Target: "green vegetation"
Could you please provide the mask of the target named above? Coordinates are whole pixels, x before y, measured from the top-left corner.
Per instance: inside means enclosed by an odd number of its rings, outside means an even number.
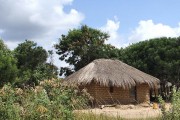
[[[13,54],[6,46],[3,42],[4,41],[0,40],[0,87],[1,87],[6,83],[15,81],[18,71],[16,64],[17,64],[17,60],[14,58]]]
[[[83,67],[89,63],[96,59],[103,58],[118,59],[128,64],[149,74],[158,78],[163,82],[169,81],[178,88],[180,83],[179,81],[180,71],[180,37],[174,38],[167,38],[165,37],[161,38],[157,38],[148,40],[131,45],[125,48],[121,48],[119,49],[109,44],[105,44],[109,37],[108,34],[96,29],[91,28],[83,24],[80,28],[71,30],[66,35],[62,35],[59,39],[59,43],[55,44],[56,52],[59,56],[59,59],[64,61],[70,65],[70,67],[60,67],[60,75],[64,75],[67,76]],[[28,40],[24,42],[19,44],[17,48],[16,47],[14,51],[10,51],[4,44],[2,40],[0,40],[0,68],[1,74],[0,78],[1,82],[1,86],[5,83],[11,82],[18,86],[27,85],[38,85],[41,80],[47,79],[56,78],[58,73],[57,68],[52,62],[48,63],[46,62],[49,55],[51,61],[53,56],[53,51],[49,50],[48,52],[42,47],[38,46],[35,42]]]
[[[141,42],[134,44],[131,45],[122,50],[122,54],[119,59],[121,59],[126,63],[145,72],[158,78],[162,81],[167,81],[171,82],[177,86],[179,86],[175,84],[179,84],[180,70],[180,37],[176,38],[157,38],[146,41]]]
[[[70,88],[61,84],[61,80],[56,79],[54,80],[46,80],[40,83],[42,84],[33,88],[31,87],[27,89],[15,88],[14,88],[10,85],[4,85],[0,91],[0,119],[3,120],[7,119],[8,120],[60,120],[64,119],[68,120],[73,119],[74,116],[72,112],[75,109],[77,109],[85,107],[87,102],[86,102],[89,96],[85,91],[79,91],[76,87],[72,87]]]
[[[38,85],[41,80],[48,79],[57,78],[57,74],[58,74],[57,70],[58,70],[56,66],[51,62],[52,63],[47,63],[48,54],[45,49],[44,49],[36,44],[35,42],[27,40],[17,46],[14,51],[9,50],[2,40],[0,40],[0,85],[1,87],[5,84],[10,82],[12,84],[15,86],[19,86],[22,87],[27,86],[31,86]],[[49,56],[52,56],[53,52],[50,53]]]
[[[132,66],[143,71],[144,72],[156,77],[160,79],[161,83],[161,91],[160,93],[163,98],[164,99],[168,100],[171,96],[170,91],[169,93],[167,89],[166,91],[167,86],[167,82],[169,82],[176,86],[178,90],[180,86],[180,37],[176,38],[157,38],[146,41],[140,42],[129,46],[124,49],[121,50],[121,54],[119,57],[119,59]]]
[[[108,116],[88,114],[81,115],[73,114],[73,109],[80,109],[85,107],[89,96],[86,92],[80,91],[75,87],[70,88],[61,84],[62,81],[58,80],[58,68],[53,63],[53,50],[46,51],[43,47],[39,46],[34,41],[26,40],[20,44],[12,51],[4,44],[3,40],[0,40],[0,119],[17,120],[44,119],[42,120],[57,119],[95,119],[103,120],[110,119],[114,119],[118,120],[122,118],[112,118]],[[166,111],[162,106],[163,119],[169,118],[172,119],[180,118],[179,112],[180,102],[179,103],[180,94],[179,90],[180,84],[180,37],[174,38],[157,38],[133,44],[125,48],[121,48],[119,49],[109,44],[105,44],[109,37],[108,34],[96,29],[91,28],[85,25],[84,25],[77,29],[70,30],[67,35],[62,35],[59,40],[59,43],[55,45],[55,47],[59,56],[60,60],[63,60],[71,66],[69,67],[61,67],[60,71],[60,75],[64,75],[66,76],[80,69],[89,63],[96,59],[102,58],[113,59],[118,59],[149,74],[159,78],[163,84],[160,86],[164,86],[167,81],[172,83],[176,88],[173,93],[172,102],[172,110]],[[163,107],[163,99],[160,99],[162,105]],[[46,62],[49,56],[50,62]]]
[[[105,44],[105,41],[108,40],[109,36],[107,33],[104,33],[99,30],[91,28],[85,25],[78,29],[74,29],[69,31],[67,35],[62,35],[60,39],[59,38],[59,43],[55,45],[55,47],[57,50],[57,54],[60,55],[60,60],[63,60],[70,65],[74,66],[72,67],[61,67],[60,75],[65,74],[63,75],[67,76],[83,67],[89,63],[96,59],[103,58],[117,58],[118,54],[118,49],[108,44]]]
[[[27,40],[23,43],[19,44],[17,48],[15,48],[14,53],[15,57],[17,60],[17,66],[19,70],[19,75],[18,73],[19,80],[16,82],[19,84],[26,84],[30,85],[34,84],[37,85],[39,81],[45,79],[45,75],[43,75],[45,70],[43,70],[45,67],[45,65],[48,55],[46,51],[46,50],[41,47],[37,46],[37,44],[32,41]]]
[[[62,35],[60,39],[58,44],[54,45],[57,50],[57,54],[60,55],[60,60],[63,60],[72,67],[63,67],[59,70],[61,70],[60,75],[64,74],[66,76],[78,70],[94,60],[99,58],[103,58],[118,59],[130,65],[147,73],[160,79],[164,84],[168,81],[170,82],[178,88],[180,83],[180,56],[180,37],[174,38],[167,38],[165,37],[152,39],[137,43],[124,48],[119,49],[115,47],[104,43],[109,37],[107,33],[104,33],[96,29],[91,28],[87,26],[82,26],[81,28],[77,29],[70,30],[67,35]]]
[[[162,118],[164,120],[178,120],[180,117],[180,90],[176,91],[175,87],[173,90],[173,95],[171,101],[172,106],[171,106],[169,110],[167,110],[165,106],[165,102],[160,95],[159,99],[161,106],[161,110],[163,115]]]

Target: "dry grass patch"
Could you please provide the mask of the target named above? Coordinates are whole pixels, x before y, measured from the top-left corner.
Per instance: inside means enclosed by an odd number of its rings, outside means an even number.
[[[75,120],[124,120],[122,118],[118,116],[114,117],[115,116],[110,116],[102,114],[87,113],[75,113]]]
[[[119,116],[111,116],[103,114],[99,114],[89,113],[76,113],[74,114],[75,116],[74,120],[161,120],[161,118],[160,117],[154,118],[155,117],[151,118],[152,117],[140,119],[139,118],[137,119],[131,118],[133,119],[126,119]]]
[[[160,118],[162,114],[160,109],[153,109],[152,106],[147,107],[144,107],[140,105],[121,105],[117,107],[106,107],[102,109],[97,108],[91,109],[79,110],[75,110],[74,113],[77,113],[75,114],[83,117],[85,115],[84,120],[86,120],[85,118],[92,117],[96,118],[97,117],[101,117],[102,120],[106,120],[106,118],[108,118],[114,120],[124,119],[128,120],[130,119],[137,120],[146,119],[155,120]],[[94,120],[93,118],[92,120]]]

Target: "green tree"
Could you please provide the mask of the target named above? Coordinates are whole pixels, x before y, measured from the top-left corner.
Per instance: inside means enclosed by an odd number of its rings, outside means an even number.
[[[48,79],[57,78],[58,74],[58,69],[55,65],[48,63],[44,64],[42,64],[38,66],[37,67],[33,72],[33,78],[36,80],[43,80]]]
[[[7,47],[4,43],[3,40],[0,40],[0,86],[3,86],[5,83],[10,82],[12,83],[16,78],[17,76],[16,77],[18,70],[16,64],[17,61],[16,60],[13,55],[13,54]]]
[[[23,43],[19,44],[17,48],[15,48],[14,52],[18,62],[17,66],[20,71],[18,75],[19,77],[19,81],[18,81],[21,85],[21,83],[30,84],[38,84],[38,81],[41,80],[39,77],[37,77],[41,72],[39,66],[43,66],[46,62],[48,56],[46,50],[39,46],[36,45],[38,44],[34,42],[29,40],[27,40]]]
[[[46,50],[42,48],[44,47],[37,46],[37,43],[34,42],[29,40],[25,40],[25,42],[20,44],[19,44],[17,48],[16,47],[14,51],[15,53],[15,57],[17,58],[18,62],[18,68],[21,69],[29,69],[33,70],[37,68],[36,67],[40,64],[42,64],[46,62],[48,56]]]
[[[84,25],[79,29],[74,29],[69,31],[67,35],[62,35],[60,39],[59,38],[59,43],[55,45],[55,47],[57,50],[57,54],[61,55],[60,56],[59,60],[63,60],[70,65],[72,66],[70,67],[61,67],[60,75],[64,74],[66,76],[78,70],[86,65],[95,59],[102,58],[113,58],[113,57],[117,58],[118,54],[118,49],[110,45],[106,44],[105,43],[106,40],[108,40],[109,36],[107,33],[102,32],[99,30],[91,28],[85,25]]]
[[[176,38],[169,38],[164,37],[160,38],[157,38],[146,41],[140,42],[129,46],[122,51],[122,54],[120,58],[118,58],[124,61],[124,62],[137,68],[147,73],[157,77],[162,81],[169,81],[177,85],[177,87],[180,82],[179,80],[180,74],[180,37]]]

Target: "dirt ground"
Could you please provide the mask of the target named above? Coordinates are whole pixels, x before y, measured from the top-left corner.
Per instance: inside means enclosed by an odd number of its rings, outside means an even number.
[[[89,113],[90,111],[90,113],[99,114],[103,114],[113,116],[119,116],[126,119],[139,119],[152,118],[156,118],[162,115],[161,111],[159,107],[157,109],[153,109],[153,105],[146,105],[142,104],[140,105],[120,105],[113,107],[107,107],[101,108],[103,109],[98,108],[83,110],[76,110],[75,112]],[[166,104],[166,108],[169,109],[170,104]]]

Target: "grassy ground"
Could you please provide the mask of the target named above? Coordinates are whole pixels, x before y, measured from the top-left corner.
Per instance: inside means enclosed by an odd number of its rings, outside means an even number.
[[[76,113],[75,116],[75,120],[162,120],[159,118],[153,118],[139,119],[124,119],[119,116],[116,117],[104,115],[105,114],[99,114],[99,115],[91,113]]]

